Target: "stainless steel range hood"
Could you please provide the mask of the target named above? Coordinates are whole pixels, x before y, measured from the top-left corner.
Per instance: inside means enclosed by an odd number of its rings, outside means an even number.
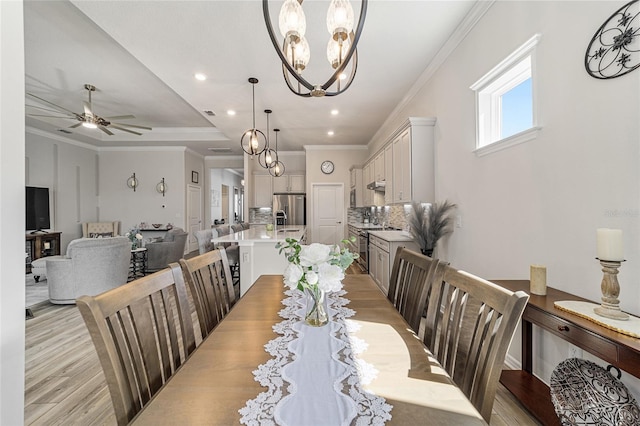
[[[367,189],[368,189],[380,192],[385,192],[386,181],[373,181],[367,185]]]

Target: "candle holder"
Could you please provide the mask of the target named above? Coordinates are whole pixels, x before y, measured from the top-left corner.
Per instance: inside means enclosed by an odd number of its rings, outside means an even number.
[[[603,278],[601,283],[602,299],[601,306],[594,308],[594,312],[600,316],[617,320],[629,320],[629,315],[621,311],[619,305],[619,298],[620,288],[617,277],[619,267],[624,260],[620,261],[613,261],[596,258],[602,264]]]

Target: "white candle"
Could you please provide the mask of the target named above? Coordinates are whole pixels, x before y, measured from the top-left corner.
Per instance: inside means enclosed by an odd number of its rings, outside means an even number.
[[[599,260],[620,261],[624,260],[623,251],[622,230],[618,229],[600,228],[597,231],[597,256]]]
[[[530,265],[530,293],[537,295],[547,295],[546,271],[546,267],[542,265]]]

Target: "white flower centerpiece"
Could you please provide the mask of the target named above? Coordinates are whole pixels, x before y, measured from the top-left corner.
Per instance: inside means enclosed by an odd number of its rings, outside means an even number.
[[[288,238],[283,242],[279,242],[276,246],[280,253],[284,253],[289,263],[284,273],[284,281],[290,288],[302,291],[307,295],[307,311],[304,322],[312,326],[323,326],[329,322],[326,306],[326,294],[342,290],[342,281],[345,275],[345,271],[359,255],[355,253],[350,252],[346,245],[355,243],[355,238],[342,240],[343,248],[337,244],[329,245],[315,243],[303,246],[296,239]]]
[[[141,246],[143,237],[137,228],[132,228],[129,232],[125,233],[125,236],[130,240],[131,244],[131,249],[134,250]]]

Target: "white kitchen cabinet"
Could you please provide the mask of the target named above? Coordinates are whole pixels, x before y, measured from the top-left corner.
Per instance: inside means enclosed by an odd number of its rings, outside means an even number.
[[[354,165],[350,169],[351,191],[350,198],[350,202],[354,197],[355,206],[351,202],[349,207],[363,207],[363,170],[361,166]]]
[[[388,294],[389,283],[396,252],[399,247],[404,247],[414,251],[420,252],[419,246],[414,241],[407,237],[398,238],[396,231],[373,231],[369,235],[369,273],[374,280],[385,294]],[[378,235],[373,235],[374,232],[378,233]]]
[[[372,173],[371,169],[372,163],[370,162],[364,165],[363,172],[363,202],[364,206],[369,206],[373,204],[373,192],[374,191],[367,189],[367,185],[372,182]]]
[[[376,155],[373,161],[374,163],[374,176],[372,180],[379,181],[385,181],[385,151],[383,150]]]
[[[385,189],[384,204],[387,205],[393,203],[393,175],[392,177],[393,169],[393,145],[394,144],[390,143],[386,145],[384,150],[385,154],[385,182],[386,184]]]
[[[273,192],[272,187],[272,182],[271,175],[267,174],[254,174],[253,178],[254,182],[253,191],[253,205],[250,207],[272,207]]]
[[[288,174],[286,173],[279,177],[273,177],[273,193],[288,193],[305,192],[305,175],[300,173],[292,173]]]
[[[412,201],[429,202],[435,201],[434,145],[434,132],[435,118],[409,118],[392,138],[393,171],[392,176],[392,198],[394,203],[407,203]]]

